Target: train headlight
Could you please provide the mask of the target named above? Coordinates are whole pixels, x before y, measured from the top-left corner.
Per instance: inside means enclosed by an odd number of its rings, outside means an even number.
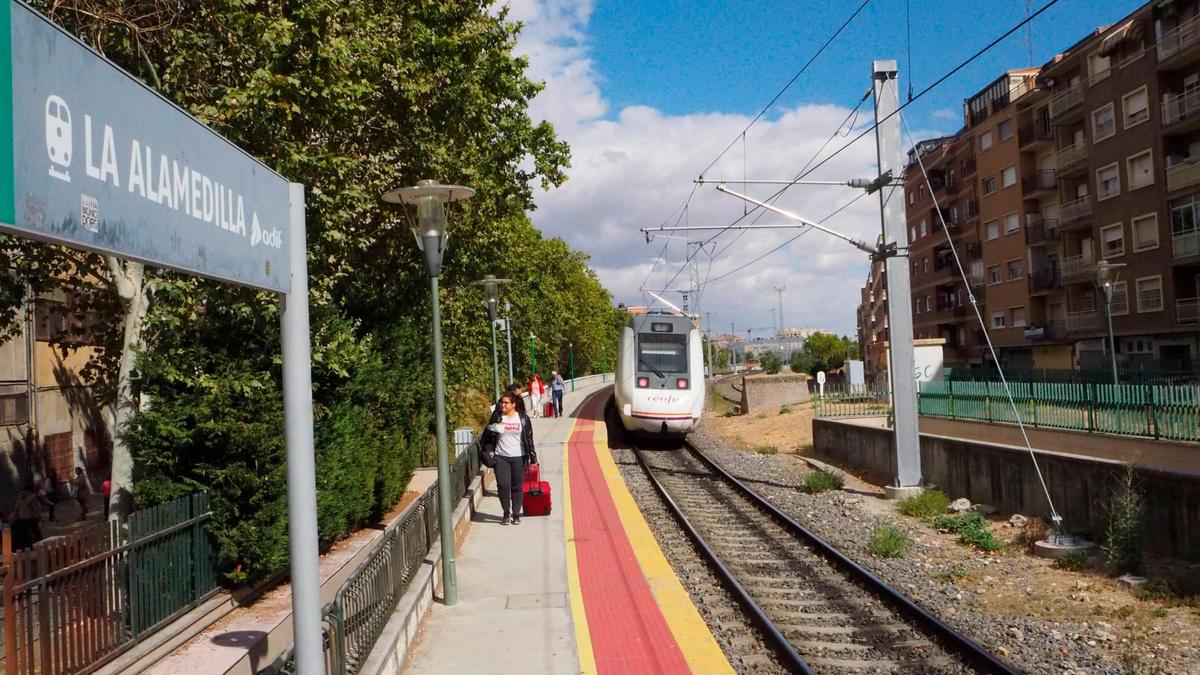
[[[649,377],[637,377],[637,388],[649,388]]]
[[[677,389],[687,389],[689,386],[689,380],[686,378],[679,378],[676,383]]]

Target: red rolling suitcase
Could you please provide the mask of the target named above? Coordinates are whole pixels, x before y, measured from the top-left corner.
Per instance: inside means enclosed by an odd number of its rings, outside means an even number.
[[[548,402],[544,404],[543,416],[549,418],[556,417],[556,410],[553,402]]]
[[[525,516],[542,516],[551,514],[552,503],[551,486],[547,481],[541,481],[537,464],[531,464],[526,469],[525,479],[523,487],[523,511]]]

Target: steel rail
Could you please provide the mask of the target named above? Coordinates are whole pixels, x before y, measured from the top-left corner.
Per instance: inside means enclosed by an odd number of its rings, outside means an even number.
[[[957,650],[973,666],[986,672],[1007,675],[1018,675],[1019,671],[1014,670],[978,644],[955,630],[891,587],[887,583],[846,556],[763,498],[690,443],[684,442],[684,447],[696,456],[719,476],[734,486],[756,506],[797,534],[828,560],[849,573],[887,603],[915,620],[942,640],[947,647]]]
[[[749,613],[751,618],[765,634],[789,670],[807,675],[815,675],[815,673],[763,610],[736,578],[733,572],[726,566],[717,553],[691,523],[678,505],[658,479],[650,466],[644,461],[641,450],[635,446],[631,445],[633,451],[649,480],[666,503],[672,514],[695,544],[703,557],[707,559],[716,569],[723,582],[738,601]]]

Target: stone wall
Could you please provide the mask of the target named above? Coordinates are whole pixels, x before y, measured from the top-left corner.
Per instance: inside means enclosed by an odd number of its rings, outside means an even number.
[[[1125,467],[1132,466],[1145,499],[1145,541],[1148,552],[1200,562],[1200,474],[1164,471],[1125,462],[1034,450],[1047,486],[1067,531],[1101,542],[1107,526],[1106,505]],[[937,486],[953,497],[966,497],[973,502],[988,503],[1004,511],[1049,518],[1050,510],[1027,449],[922,433],[920,438],[924,483]],[[891,429],[843,420],[814,419],[814,451],[837,462],[886,477],[894,476],[894,455]]]
[[[811,400],[807,382],[808,376],[804,374],[763,375],[748,375],[743,379],[741,405],[742,414],[765,412],[776,412],[782,406],[803,403]]]

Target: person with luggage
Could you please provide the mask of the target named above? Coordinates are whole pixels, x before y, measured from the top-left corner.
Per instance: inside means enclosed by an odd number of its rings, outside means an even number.
[[[526,465],[537,463],[531,421],[524,411],[518,408],[519,397],[507,391],[501,396],[499,408],[491,423],[487,426],[480,440],[481,444],[494,447],[497,490],[503,513],[501,525],[520,524],[525,471]]]
[[[563,413],[563,398],[565,391],[565,383],[560,374],[556,371],[552,371],[552,378],[550,387],[555,409],[555,417],[561,417]]]
[[[543,397],[546,391],[545,386],[539,375],[535,372],[529,386],[529,392],[531,404],[531,417],[535,418],[540,416]]]

